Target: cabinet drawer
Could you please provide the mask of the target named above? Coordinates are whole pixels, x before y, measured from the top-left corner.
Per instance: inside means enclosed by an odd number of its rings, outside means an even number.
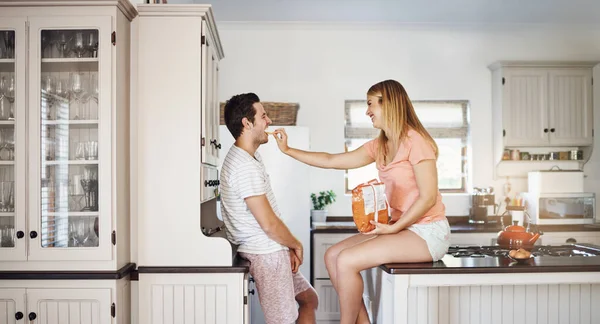
[[[545,234],[541,236],[541,240],[543,245],[559,245],[580,243],[583,244],[591,244],[600,245],[600,233],[591,232],[570,232],[550,233],[546,232]]]
[[[329,279],[329,275],[327,270],[325,264],[324,256],[327,249],[337,243],[356,234],[314,234],[314,250],[313,277],[316,279]]]

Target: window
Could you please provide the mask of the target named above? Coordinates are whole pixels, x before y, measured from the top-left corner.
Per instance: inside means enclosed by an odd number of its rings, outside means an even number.
[[[438,145],[439,155],[437,162],[438,174],[438,184],[441,192],[466,192],[467,178],[467,150],[469,139],[468,101],[411,101],[420,120]],[[355,150],[368,141],[375,138],[379,135],[379,130],[372,127],[371,121],[365,114],[367,107],[366,100],[346,101],[345,112],[345,145],[347,151]],[[374,163],[361,168],[346,171],[346,189],[348,193],[359,184],[379,177]]]

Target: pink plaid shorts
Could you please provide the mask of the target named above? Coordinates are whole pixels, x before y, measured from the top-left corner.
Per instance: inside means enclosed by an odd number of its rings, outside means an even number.
[[[255,254],[239,252],[239,255],[250,262],[250,266],[249,271],[255,281],[260,303],[265,317],[266,324],[285,324],[294,323],[298,316],[298,310],[295,296],[313,287],[300,272],[292,273],[289,251],[282,250],[268,254]]]

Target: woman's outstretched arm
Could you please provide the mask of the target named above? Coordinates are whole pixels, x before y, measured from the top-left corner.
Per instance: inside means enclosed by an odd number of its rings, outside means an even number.
[[[336,154],[332,154],[323,152],[313,152],[305,151],[289,147],[287,143],[287,135],[284,129],[278,129],[273,132],[273,135],[277,142],[279,148],[282,152],[295,159],[306,164],[317,167],[329,169],[338,169],[342,170],[358,168],[374,162],[374,159],[369,156],[366,148],[362,146],[353,151]]]

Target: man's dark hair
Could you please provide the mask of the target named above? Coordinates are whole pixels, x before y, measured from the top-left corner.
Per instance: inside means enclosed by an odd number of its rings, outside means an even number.
[[[246,93],[234,96],[226,102],[224,109],[224,119],[227,127],[236,141],[241,134],[243,129],[242,118],[247,118],[250,122],[254,123],[254,118],[256,111],[253,104],[261,101],[255,93]]]

